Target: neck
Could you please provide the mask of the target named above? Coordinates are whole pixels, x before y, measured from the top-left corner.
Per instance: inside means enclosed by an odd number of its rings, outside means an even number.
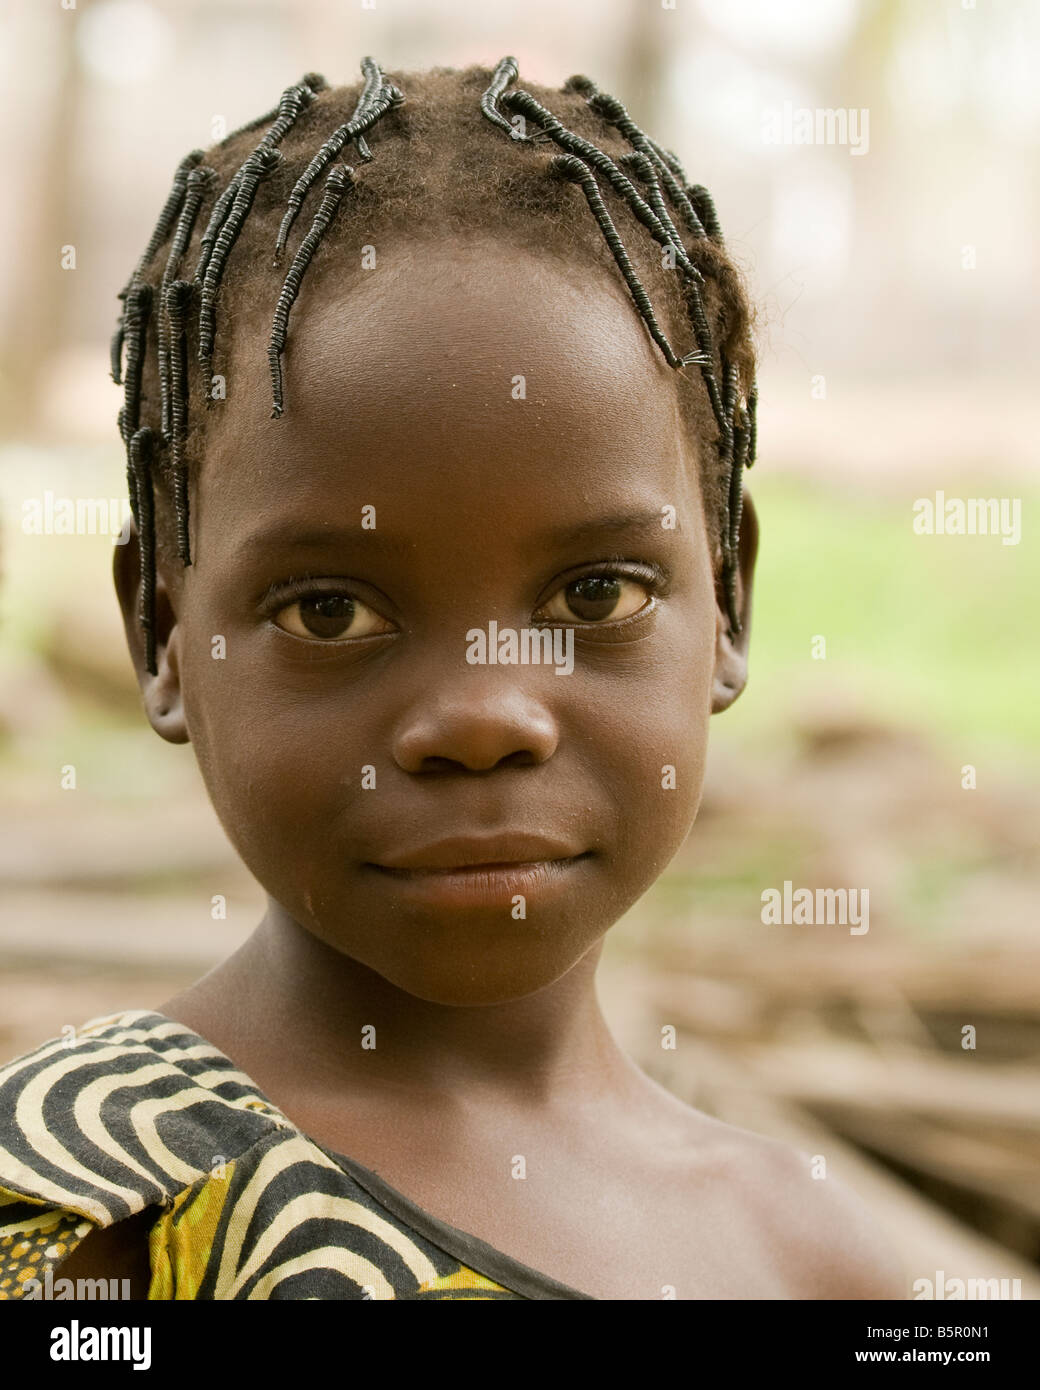
[[[262,922],[240,950],[172,1004],[174,1014],[230,1055],[244,1071],[276,1072],[290,1089],[327,1093],[361,1087],[441,1096],[508,1093],[517,1103],[542,1106],[627,1092],[642,1076],[616,1043],[601,1012],[595,989],[595,971],[602,948],[601,940],[560,979],[521,1000],[478,1006],[443,1005],[417,998],[315,937],[272,900]]]

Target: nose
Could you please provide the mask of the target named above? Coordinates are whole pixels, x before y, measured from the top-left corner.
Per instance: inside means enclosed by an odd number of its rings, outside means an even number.
[[[418,698],[393,734],[392,750],[395,761],[405,771],[415,773],[458,770],[485,772],[500,766],[536,765],[550,758],[558,745],[559,733],[556,720],[530,689],[523,689],[509,670],[466,667],[453,682]]]

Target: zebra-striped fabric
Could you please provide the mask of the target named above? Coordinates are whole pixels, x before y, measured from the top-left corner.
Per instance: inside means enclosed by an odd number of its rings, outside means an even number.
[[[223,1053],[181,1024],[153,1011],[135,1010],[95,1020],[0,1067],[0,1299],[74,1296],[59,1291],[61,1263],[88,1234],[152,1207],[155,1215],[148,1239],[151,1274],[149,1299],[448,1299],[589,1298],[429,1215],[357,1162],[326,1150],[295,1127]]]

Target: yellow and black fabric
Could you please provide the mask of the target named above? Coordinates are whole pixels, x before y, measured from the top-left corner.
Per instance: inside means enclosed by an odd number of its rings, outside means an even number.
[[[39,1288],[58,1289],[62,1262],[90,1232],[153,1208],[148,1240],[151,1277],[148,1299],[381,1299],[584,1299],[592,1296],[553,1280],[424,1211],[366,1167],[317,1143],[295,1127],[223,1053],[185,1026],[154,1011],[132,1010],[95,1020],[0,1067],[0,1299],[39,1297]]]

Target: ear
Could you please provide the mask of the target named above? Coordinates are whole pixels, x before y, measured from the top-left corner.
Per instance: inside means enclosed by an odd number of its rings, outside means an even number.
[[[712,696],[712,714],[726,710],[737,698],[747,682],[752,589],[759,537],[758,519],[751,497],[745,493],[740,524],[737,585],[737,609],[742,629],[736,636],[730,635],[725,598],[720,584],[716,586],[716,652]]]
[[[145,634],[140,622],[141,582],[141,551],[136,523],[129,517],[130,527],[127,542],[114,545],[113,576],[117,595],[122,613],[127,642],[148,720],[159,735],[171,743],[186,743],[190,741],[184,714],[179,672],[179,654],[180,630],[169,589],[157,567],[155,590],[155,661],[158,674],[152,675],[146,668]]]

